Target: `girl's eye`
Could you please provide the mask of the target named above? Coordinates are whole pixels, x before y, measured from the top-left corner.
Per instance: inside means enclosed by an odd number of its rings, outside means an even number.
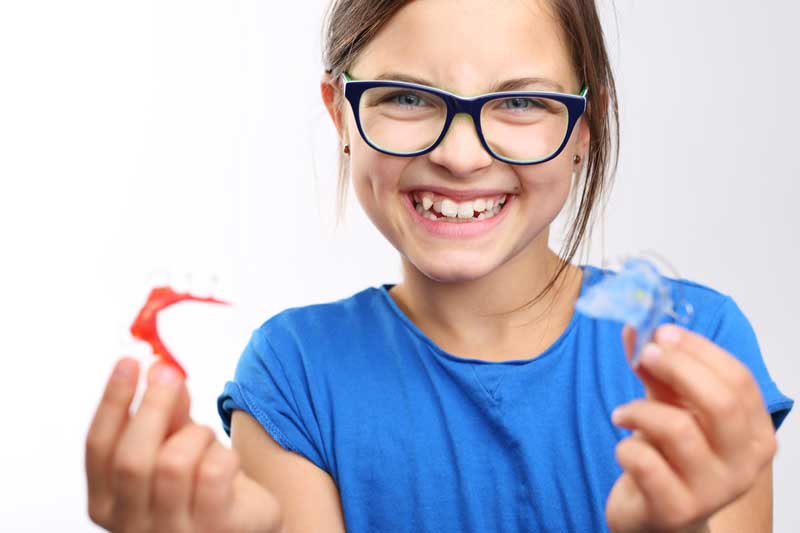
[[[383,101],[406,107],[420,107],[426,105],[427,103],[421,96],[415,93],[397,93],[387,96]]]
[[[506,109],[515,110],[522,110],[545,109],[546,107],[542,102],[534,98],[517,97],[515,98],[508,98],[502,101],[502,107]]]

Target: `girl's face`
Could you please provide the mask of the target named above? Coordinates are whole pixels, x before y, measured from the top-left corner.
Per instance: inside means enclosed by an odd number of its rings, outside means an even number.
[[[388,156],[370,148],[359,135],[350,105],[343,100],[343,120],[337,122],[340,134],[350,147],[350,173],[356,196],[373,223],[408,261],[430,279],[441,281],[466,281],[482,278],[516,257],[540,257],[547,251],[548,227],[568,200],[575,155],[586,156],[590,136],[583,119],[579,121],[563,151],[555,159],[536,165],[511,165],[495,159],[481,146],[473,121],[466,115],[457,115],[444,139],[431,153],[414,157]],[[416,0],[403,7],[367,46],[348,72],[355,79],[376,79],[390,73],[424,80],[426,84],[464,96],[483,94],[505,81],[523,78],[538,78],[549,81],[530,84],[518,90],[545,90],[578,94],[581,81],[576,77],[562,31],[544,3],[532,0]],[[447,197],[462,205],[469,199],[495,200],[507,194],[506,203],[494,218],[471,222],[434,222],[419,216],[414,209],[415,197],[429,196],[433,202]],[[322,90],[331,115],[337,117],[330,90]]]

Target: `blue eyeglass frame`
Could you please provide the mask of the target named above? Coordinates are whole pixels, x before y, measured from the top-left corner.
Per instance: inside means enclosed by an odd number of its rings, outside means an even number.
[[[469,115],[472,119],[482,146],[492,157],[505,163],[517,165],[532,165],[546,162],[558,156],[566,145],[578,120],[586,110],[588,87],[585,83],[578,95],[557,92],[537,91],[514,91],[489,93],[472,97],[462,97],[437,88],[414,83],[389,80],[355,80],[346,72],[341,75],[343,81],[345,98],[349,101],[360,135],[369,146],[379,152],[389,155],[404,157],[413,157],[426,154],[434,150],[445,137],[455,116],[461,113]],[[364,92],[374,87],[391,87],[406,88],[431,93],[441,98],[447,106],[447,114],[440,136],[428,147],[418,151],[409,153],[399,153],[386,150],[374,144],[364,132],[360,118],[360,100]],[[527,161],[520,161],[506,158],[494,152],[489,146],[483,134],[480,119],[482,107],[491,100],[510,97],[540,97],[552,99],[563,103],[568,111],[568,124],[561,145],[550,155],[542,159]]]

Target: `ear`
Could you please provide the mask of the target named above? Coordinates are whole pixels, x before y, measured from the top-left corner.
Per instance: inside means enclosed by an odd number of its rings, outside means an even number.
[[[320,83],[321,95],[326,108],[334,124],[341,140],[343,133],[343,115],[340,108],[336,105],[337,95],[340,90],[338,86],[338,80],[332,79],[330,73],[324,72]]]
[[[580,155],[585,161],[587,157],[591,139],[589,126],[585,116],[581,116],[579,120],[577,126],[576,153]]]

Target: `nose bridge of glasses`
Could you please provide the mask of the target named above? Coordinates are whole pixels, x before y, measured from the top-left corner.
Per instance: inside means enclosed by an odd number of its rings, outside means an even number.
[[[450,122],[446,127],[446,131],[443,132],[442,143],[446,143],[452,141],[453,137],[461,138],[465,135],[469,138],[470,135],[474,141],[481,145],[480,137],[478,133],[478,126],[473,117],[468,111],[459,111],[454,113]]]
[[[444,133],[443,143],[457,123],[464,123],[465,115],[472,124],[472,129],[476,138],[480,143],[479,124],[479,120],[480,102],[470,99],[458,98],[450,97],[450,102],[452,115],[449,124],[445,125],[447,129]],[[465,124],[461,127],[471,127]]]

